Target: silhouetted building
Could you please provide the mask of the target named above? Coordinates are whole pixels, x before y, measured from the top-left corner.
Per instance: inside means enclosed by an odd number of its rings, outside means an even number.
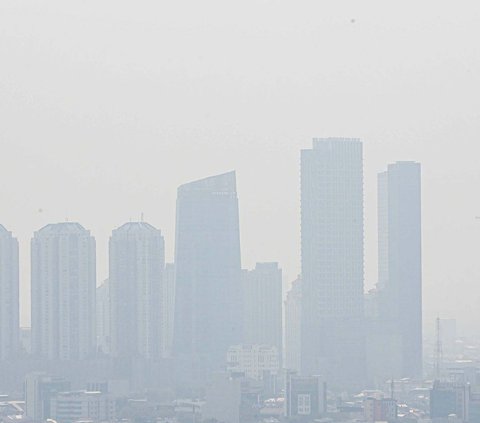
[[[362,144],[358,139],[328,138],[313,140],[313,149],[301,151],[301,217],[302,271],[302,325],[301,366],[303,375],[323,374],[331,386],[346,387],[361,384],[365,377],[365,348],[363,328],[363,171]]]
[[[319,417],[326,412],[326,395],[327,393],[326,384],[322,377],[318,376],[313,376],[305,377],[299,376],[294,373],[287,373],[285,396],[286,404],[285,412],[287,418],[292,418],[296,417],[309,419]]]
[[[289,370],[300,372],[301,364],[301,277],[294,281],[290,290],[288,291],[285,303],[285,368]]]
[[[51,400],[57,393],[66,391],[70,389],[70,383],[64,379],[51,377],[41,372],[35,372],[27,375],[25,381],[25,407],[26,415],[35,422],[43,422],[47,419],[51,418]]]
[[[275,347],[281,358],[282,344],[282,272],[277,263],[257,263],[255,269],[250,271],[244,270],[242,274],[243,306],[243,345],[266,345]]]
[[[174,332],[174,351],[178,364],[177,368],[185,373],[185,377],[192,376],[202,378],[205,372],[224,366],[228,347],[240,343],[242,334],[241,321],[241,286],[240,282],[241,270],[238,205],[235,173],[231,172],[182,185],[178,188],[176,226],[175,265],[175,309]]]
[[[163,348],[163,343],[161,327],[162,310],[162,295],[163,273],[165,265],[165,254],[164,239],[160,230],[145,222],[129,222],[114,230],[110,239],[110,273],[109,282],[111,315],[110,319],[111,331],[111,354],[116,357],[125,357],[151,359],[160,359]]]
[[[0,360],[12,359],[18,354],[19,346],[19,269],[18,242],[6,228],[0,224]]]
[[[47,225],[35,233],[31,243],[31,310],[32,332],[32,353],[38,357],[50,359],[72,360],[85,359],[95,352],[96,339],[95,330],[96,261],[95,254],[95,239],[78,223],[65,222]]]
[[[449,416],[454,415],[463,422],[469,422],[469,416],[470,392],[470,386],[466,384],[461,384],[436,381],[430,393],[430,417],[433,422],[445,422]]]
[[[382,354],[387,361],[385,365],[386,376],[422,378],[422,264],[421,241],[421,170],[419,162],[398,162],[388,166],[388,170],[378,175],[378,215],[379,289],[379,317],[383,325]]]

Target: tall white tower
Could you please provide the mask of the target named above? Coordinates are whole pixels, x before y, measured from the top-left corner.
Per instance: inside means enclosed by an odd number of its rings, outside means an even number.
[[[347,387],[363,385],[365,375],[365,345],[363,333],[363,252],[363,162],[362,143],[359,139],[337,138],[314,139],[312,149],[301,151],[301,226],[302,282],[302,371],[306,376],[322,374],[332,386]]]
[[[145,222],[129,222],[114,230],[110,239],[110,273],[109,282],[111,315],[110,319],[111,335],[111,355],[118,357],[134,357],[148,359],[157,359],[161,357],[164,343],[162,336],[162,290],[163,274],[165,266],[165,254],[164,239],[160,230]]]
[[[18,252],[18,241],[0,224],[0,360],[6,360],[14,357],[18,351],[19,341],[19,275]]]
[[[95,241],[91,234],[78,223],[67,222],[47,225],[35,233],[31,243],[31,298],[32,336],[32,351],[35,356],[53,360],[73,360],[84,359],[95,352],[95,306],[96,272]]]

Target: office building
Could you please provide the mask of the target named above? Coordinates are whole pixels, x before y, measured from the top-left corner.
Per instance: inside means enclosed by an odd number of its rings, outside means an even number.
[[[305,377],[299,376],[292,372],[287,373],[285,396],[286,404],[285,412],[287,418],[317,418],[327,411],[326,406],[327,406],[326,397],[327,393],[326,384],[322,377],[318,376],[313,376]]]
[[[276,347],[281,359],[282,343],[282,272],[277,263],[257,263],[255,269],[250,271],[244,270],[242,274],[243,308],[243,345],[264,345]]]
[[[96,349],[95,318],[96,273],[95,240],[79,223],[66,222],[47,225],[35,233],[31,243],[31,309],[32,331],[32,352],[36,357],[54,360],[81,360],[93,355]]]
[[[11,232],[7,231],[0,223],[0,361],[14,358],[18,354],[19,348],[19,271],[18,242],[13,236]]]
[[[52,417],[51,410],[51,399],[60,392],[68,391],[70,388],[70,383],[64,379],[51,377],[42,372],[34,372],[27,375],[25,381],[25,412],[27,416],[35,422],[41,422]]]
[[[390,361],[385,364],[385,370],[392,376],[400,378],[409,377],[422,378],[422,264],[421,241],[421,168],[419,163],[411,162],[399,162],[389,165],[387,171],[378,175],[378,223],[379,287],[380,292],[379,317],[384,324],[383,335],[383,352]]]
[[[301,279],[299,276],[292,284],[292,288],[288,291],[285,303],[285,368],[293,371],[300,372],[301,366]]]
[[[430,393],[430,417],[434,423],[439,422],[445,422],[450,416],[455,415],[461,422],[469,422],[470,389],[470,385],[466,384],[443,382],[436,381]]]
[[[62,392],[58,393],[51,398],[50,414],[50,418],[59,423],[69,423],[82,421],[97,422],[110,422],[115,421],[115,400],[110,396],[101,392],[95,391],[71,391],[67,392]]]
[[[174,331],[174,351],[177,361],[177,368],[186,378],[202,380],[205,373],[223,367],[228,347],[241,343],[242,330],[241,326],[241,268],[238,205],[235,173],[231,172],[179,186],[177,202],[175,257],[175,308]],[[178,383],[189,383],[181,374],[177,374]]]
[[[373,423],[378,422],[392,422],[397,420],[397,404],[396,400],[389,398],[375,398],[369,397],[364,400],[363,404],[365,421]]]
[[[262,380],[265,375],[277,375],[280,368],[280,357],[278,349],[274,346],[264,345],[237,345],[229,348],[227,354],[227,371],[235,373],[242,373],[248,378],[255,380]]]
[[[363,328],[363,171],[362,143],[357,139],[328,138],[314,140],[312,149],[301,151],[301,239],[302,283],[302,311],[301,360],[302,374],[306,376],[318,374],[324,375],[331,387],[351,387],[361,385],[365,377],[365,346]]]
[[[159,359],[162,353],[163,345],[161,326],[162,310],[162,293],[163,273],[165,265],[165,254],[164,239],[160,231],[146,222],[131,222],[123,225],[113,231],[109,244],[110,262],[110,275],[109,279],[110,301],[111,354],[115,357],[122,357],[152,359]]]

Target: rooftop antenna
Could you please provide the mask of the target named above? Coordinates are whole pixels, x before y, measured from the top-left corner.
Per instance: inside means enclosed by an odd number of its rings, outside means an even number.
[[[436,334],[435,357],[435,376],[436,380],[440,380],[441,374],[441,370],[443,358],[443,352],[441,334],[441,324],[440,319],[441,318],[437,317],[436,322]]]

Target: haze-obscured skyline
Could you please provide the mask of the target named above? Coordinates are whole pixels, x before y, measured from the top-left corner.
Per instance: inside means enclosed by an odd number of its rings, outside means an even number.
[[[255,261],[279,261],[287,286],[299,272],[300,241],[299,178],[300,148],[310,148],[312,137],[337,136],[360,137],[364,143],[366,288],[376,284],[376,176],[390,162],[413,159],[423,164],[423,260],[425,314],[459,318],[460,327],[472,328],[478,322],[480,227],[479,169],[480,101],[480,47],[476,39],[480,7],[475,1],[464,1],[453,9],[449,2],[405,2],[395,5],[377,1],[355,2],[325,2],[247,1],[240,4],[216,1],[159,4],[155,2],[84,2],[80,4],[5,0],[0,5],[0,140],[1,198],[0,221],[19,238],[21,258],[22,325],[28,325],[29,249],[32,232],[46,224],[65,220],[78,221],[97,239],[98,282],[108,277],[107,248],[111,230],[131,219],[138,220],[141,213],[165,235],[167,260],[173,259],[176,189],[180,184],[233,169],[237,171],[243,267],[253,268]]]

